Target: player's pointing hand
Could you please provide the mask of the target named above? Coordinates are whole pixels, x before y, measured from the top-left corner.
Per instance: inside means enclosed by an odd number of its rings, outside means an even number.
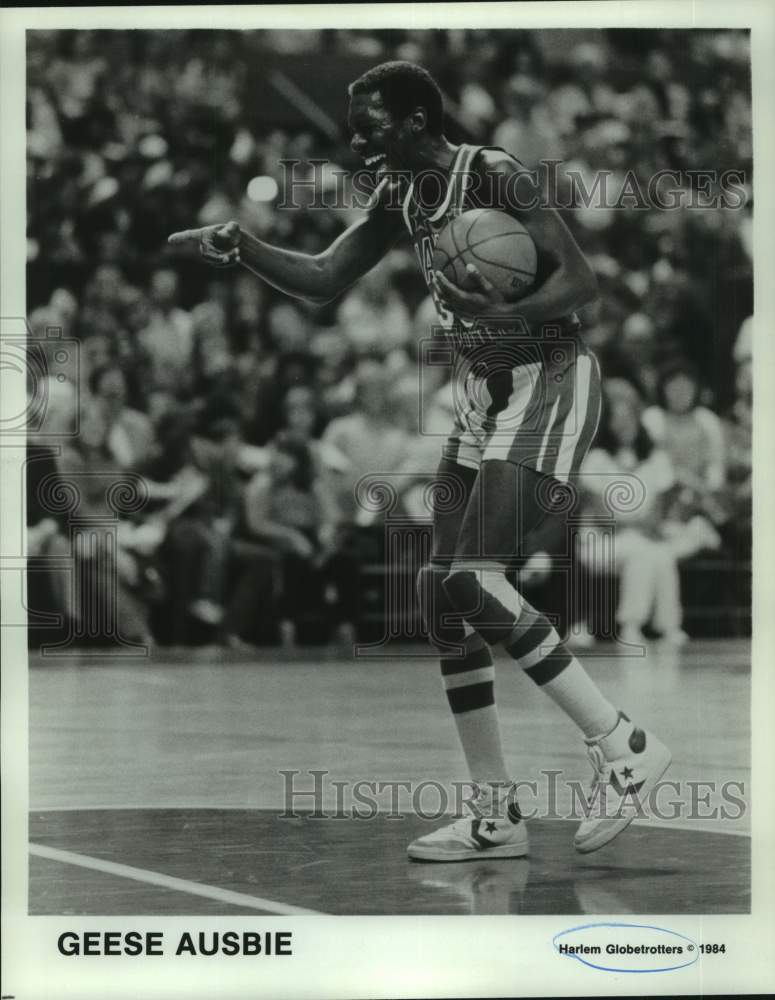
[[[168,243],[175,245],[190,243],[198,246],[201,256],[210,264],[221,267],[234,265],[240,261],[240,252],[239,248],[242,234],[238,222],[231,221],[225,224],[214,225],[177,232],[168,237]]]

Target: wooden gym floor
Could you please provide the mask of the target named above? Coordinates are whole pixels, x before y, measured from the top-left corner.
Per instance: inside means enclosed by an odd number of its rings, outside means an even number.
[[[733,794],[747,800],[749,780],[750,666],[746,641],[693,642],[680,654],[664,654],[652,646],[645,657],[616,658],[601,646],[584,663],[612,700],[670,744],[675,759],[665,778],[680,783],[674,793],[679,819],[639,820],[612,845],[585,857],[572,850],[574,821],[547,815],[548,786],[541,770],[560,772],[559,782],[588,782],[592,773],[573,725],[509,661],[499,659],[497,691],[507,755],[514,777],[539,783],[531,804],[540,815],[528,822],[532,848],[529,859],[448,864],[407,862],[405,843],[433,827],[400,801],[398,808],[385,799],[373,819],[337,818],[336,782],[392,780],[449,784],[467,777],[434,660],[418,647],[395,659],[356,659],[333,650],[302,650],[294,657],[268,651],[255,660],[206,649],[142,660],[34,658],[30,662],[30,914],[171,915],[321,912],[340,914],[536,914],[741,913],[750,909],[750,846],[747,814],[730,820],[708,815],[724,801],[717,792],[692,792],[690,782],[738,782]],[[297,771],[295,789],[312,789],[311,770],[324,771],[319,802],[325,817],[309,816],[311,797],[296,799],[297,818],[285,817],[287,784],[281,771]],[[431,792],[419,802],[432,813],[439,805]]]

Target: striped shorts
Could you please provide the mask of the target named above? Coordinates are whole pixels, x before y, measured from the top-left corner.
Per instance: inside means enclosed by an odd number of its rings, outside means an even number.
[[[483,362],[459,358],[453,380],[455,399],[455,424],[442,453],[447,461],[478,470],[483,461],[495,459],[523,465],[564,482],[577,473],[597,430],[601,405],[601,379],[597,360],[580,340],[569,338],[540,344],[522,341],[515,356],[513,348]]]

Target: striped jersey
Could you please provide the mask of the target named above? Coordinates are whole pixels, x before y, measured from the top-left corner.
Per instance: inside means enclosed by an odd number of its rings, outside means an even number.
[[[439,194],[440,173],[428,172],[411,181],[403,200],[402,210],[405,224],[410,234],[426,285],[433,300],[440,323],[461,353],[476,353],[485,360],[487,351],[481,351],[484,345],[502,340],[505,331],[484,327],[472,320],[458,316],[446,309],[436,293],[432,281],[434,251],[440,233],[455,218],[469,209],[497,207],[484,193],[480,194],[473,180],[473,164],[479,154],[490,147],[460,145],[450,167],[446,180],[446,191],[441,199],[432,197]],[[575,314],[546,325],[558,328],[565,333],[575,332],[580,327]],[[536,341],[531,350],[515,350],[515,364],[526,363],[527,354],[532,359],[536,353]],[[431,209],[425,207],[428,201],[436,202],[438,206]],[[423,197],[422,185],[428,187]]]
[[[443,228],[467,209],[497,207],[476,192],[472,176],[474,160],[485,147],[461,145],[445,178],[446,190],[427,191],[425,198],[417,188],[425,175],[413,179],[403,199],[402,211],[427,286],[435,304],[443,334],[452,340],[457,355],[452,378],[456,421],[443,452],[450,462],[478,469],[483,461],[494,459],[527,466],[564,483],[576,475],[595,433],[600,415],[600,374],[597,361],[577,334],[580,326],[575,314],[559,318],[527,336],[487,327],[449,312],[437,297],[432,281],[434,248]],[[429,183],[439,185],[440,174],[428,174]]]

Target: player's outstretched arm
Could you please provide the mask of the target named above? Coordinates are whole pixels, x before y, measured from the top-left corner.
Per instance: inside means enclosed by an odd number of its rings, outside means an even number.
[[[325,302],[335,298],[375,265],[401,235],[401,214],[378,204],[340,235],[324,252],[315,255],[288,250],[268,244],[244,230],[236,222],[173,233],[168,240],[169,244],[195,244],[204,258],[217,267],[239,263],[279,290],[289,295],[317,302]]]

